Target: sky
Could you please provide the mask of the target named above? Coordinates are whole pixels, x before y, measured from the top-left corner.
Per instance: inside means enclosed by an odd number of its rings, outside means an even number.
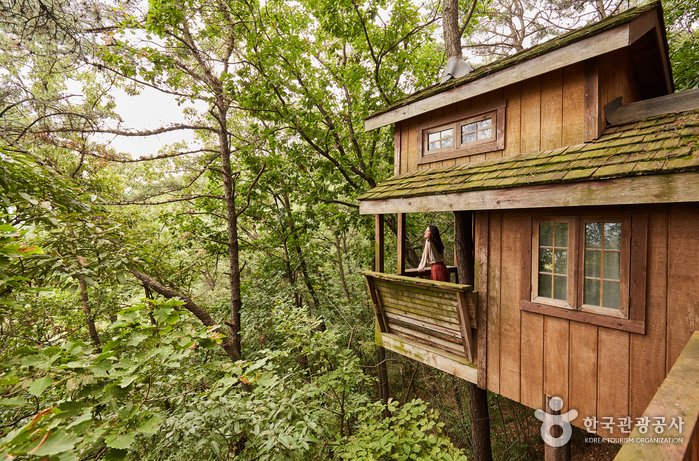
[[[113,92],[117,106],[116,110],[121,116],[123,120],[122,129],[133,130],[143,130],[152,129],[176,123],[185,123],[185,118],[182,110],[185,106],[179,107],[174,97],[146,87],[141,92],[139,96],[130,96],[121,90],[117,90]],[[128,154],[133,158],[155,155],[165,145],[183,140],[192,145],[193,141],[193,133],[188,130],[174,132],[145,137],[129,137],[109,135],[105,135],[103,139],[110,141],[112,147],[119,152]]]

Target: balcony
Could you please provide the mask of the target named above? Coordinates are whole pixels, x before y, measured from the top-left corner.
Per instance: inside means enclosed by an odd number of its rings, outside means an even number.
[[[376,318],[376,344],[417,361],[449,373],[470,382],[477,383],[476,344],[472,330],[476,328],[476,297],[471,286],[445,282],[440,282],[413,277],[366,271],[361,273],[365,275]]]

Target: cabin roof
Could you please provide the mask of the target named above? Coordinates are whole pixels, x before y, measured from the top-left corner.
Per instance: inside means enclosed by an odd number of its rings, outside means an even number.
[[[647,30],[644,21],[635,30],[629,29],[613,36],[596,37],[608,31],[633,22],[653,10],[657,11],[657,19],[661,26],[659,31],[662,35],[665,61],[667,61],[667,45],[662,17],[661,2],[658,1],[633,8],[582,28],[564,34],[515,54],[480,67],[463,77],[449,80],[442,84],[437,84],[414,93],[371,115],[365,119],[367,131],[408,118],[444,105],[490,90],[492,86],[498,87],[501,82],[493,82],[489,85],[478,81],[479,87],[462,94],[455,94],[451,97],[439,98],[432,103],[423,100],[431,100],[441,94],[497,74],[502,76],[504,82],[507,80],[501,71],[509,71],[521,64],[541,58],[545,60],[515,76],[520,80],[536,75],[570,64],[570,60],[577,62],[631,44]],[[593,37],[596,43],[585,42],[585,46],[565,56],[559,56],[553,52]],[[666,93],[671,93],[673,89],[671,75],[669,75]],[[669,72],[669,62],[662,63]],[[412,110],[408,107],[422,101]]]
[[[360,202],[451,194],[463,192],[515,188],[525,186],[579,182],[607,179],[695,171],[699,171],[699,108],[679,113],[666,114],[608,128],[597,141],[551,150],[523,154],[461,165],[422,170],[392,177],[359,197]]]

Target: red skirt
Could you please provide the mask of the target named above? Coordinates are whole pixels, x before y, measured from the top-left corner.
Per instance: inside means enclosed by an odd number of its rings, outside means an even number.
[[[438,262],[438,263],[431,264],[430,280],[448,282],[450,281],[450,275],[448,270],[444,262]]]

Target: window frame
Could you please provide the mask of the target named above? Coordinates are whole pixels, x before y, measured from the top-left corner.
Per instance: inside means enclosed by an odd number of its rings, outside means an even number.
[[[505,117],[506,99],[477,108],[418,125],[417,130],[417,140],[418,164],[423,164],[499,150],[503,150],[505,146]],[[465,143],[461,143],[461,126],[486,119],[491,117],[493,121],[491,128],[491,138]],[[429,142],[428,140],[429,134],[449,129],[453,128],[454,140],[451,146],[428,151]]]
[[[631,224],[631,216],[626,216],[625,215],[612,217],[608,216],[585,216],[580,218],[579,225],[579,242],[583,243],[585,238],[585,224],[589,222],[600,222],[604,223],[613,222],[621,222],[622,226],[621,237],[620,272],[619,309],[606,308],[601,306],[588,305],[583,303],[585,273],[584,275],[584,261],[585,247],[584,243],[579,254],[579,273],[580,289],[576,291],[578,296],[577,303],[579,310],[596,314],[627,319],[629,312],[629,301],[630,297],[629,288]]]
[[[532,254],[531,301],[536,303],[552,305],[553,306],[572,310],[576,309],[576,272],[578,253],[578,242],[575,234],[577,217],[549,216],[544,217],[535,217],[532,226]],[[559,300],[552,298],[538,296],[539,252],[539,224],[547,222],[556,223],[568,222],[568,238],[567,247],[568,255],[567,292],[566,301]]]
[[[646,279],[648,218],[647,214],[583,212],[576,215],[563,213],[556,214],[537,215],[528,220],[530,244],[523,248],[526,258],[525,275],[530,281],[530,298],[521,300],[521,310],[620,330],[638,334],[645,334]],[[622,222],[620,273],[620,299],[619,310],[583,304],[585,240],[584,239],[585,223],[590,222]],[[536,284],[538,283],[538,232],[540,222],[569,222],[568,238],[569,242],[568,268],[569,280],[567,299],[565,305],[557,300],[538,296]],[[571,277],[574,291],[571,304]],[[575,252],[570,251],[575,244]],[[569,228],[572,221],[574,228]]]

